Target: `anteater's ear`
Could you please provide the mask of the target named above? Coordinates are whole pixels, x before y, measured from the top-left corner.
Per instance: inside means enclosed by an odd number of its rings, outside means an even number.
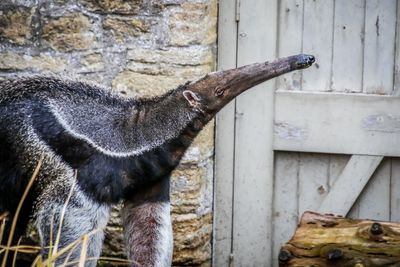
[[[194,92],[189,90],[185,90],[184,92],[183,90],[183,94],[185,98],[189,103],[192,107],[196,107],[199,103],[200,102],[200,98]]]

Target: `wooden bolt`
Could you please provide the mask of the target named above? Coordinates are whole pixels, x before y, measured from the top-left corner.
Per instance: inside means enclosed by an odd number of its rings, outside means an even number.
[[[381,235],[383,233],[383,229],[381,224],[376,222],[375,222],[371,225],[370,232],[373,235]]]
[[[289,251],[282,249],[280,252],[278,257],[279,261],[283,262],[287,262],[289,261],[291,257],[291,253]]]
[[[332,249],[328,252],[327,256],[328,260],[332,261],[340,259],[343,255],[343,254],[342,250],[335,248],[333,249]]]

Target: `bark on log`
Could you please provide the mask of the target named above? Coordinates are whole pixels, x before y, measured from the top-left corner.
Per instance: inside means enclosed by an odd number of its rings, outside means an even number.
[[[323,215],[312,212],[305,212],[302,217],[299,225],[292,239],[282,247],[279,256],[279,266],[311,266],[315,267],[336,266],[368,267],[373,266],[400,266],[400,223],[386,222],[381,222],[369,220],[350,219],[331,215]]]

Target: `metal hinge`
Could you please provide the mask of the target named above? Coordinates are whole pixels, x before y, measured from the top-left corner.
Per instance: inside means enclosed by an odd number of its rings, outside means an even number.
[[[237,23],[240,19],[240,0],[236,0],[235,13],[235,19]]]

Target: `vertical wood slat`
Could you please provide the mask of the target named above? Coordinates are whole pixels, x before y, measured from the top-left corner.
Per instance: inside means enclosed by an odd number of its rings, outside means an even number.
[[[351,156],[347,155],[337,154],[331,154],[329,160],[329,190],[331,193],[333,185],[335,183],[346,166]]]
[[[359,212],[358,217],[368,219],[382,220],[386,221],[390,219],[390,178],[391,168],[390,159],[385,159],[381,164],[375,173],[371,178],[369,182],[364,190],[360,196],[358,200],[359,204]]]
[[[237,98],[236,103],[237,112],[236,119],[235,154],[234,208],[233,237],[234,266],[271,266],[271,221],[273,176],[273,134],[274,81],[270,81],[254,88]],[[277,18],[278,0],[268,0],[262,1],[250,0],[240,2],[240,18],[238,34],[238,66],[261,61],[270,60],[276,57]]]
[[[358,199],[353,205],[349,212],[348,213],[346,217],[351,218],[359,218],[359,204]]]
[[[393,95],[398,96],[400,96],[400,4],[398,0],[397,3],[397,11],[396,20],[397,18],[396,27],[396,31],[395,50],[395,57],[394,76],[394,90]]]
[[[390,190],[391,188],[390,199],[391,203],[390,204],[391,211],[390,212],[390,220],[393,221],[400,221],[400,193],[399,195],[400,189],[400,158],[394,158],[390,161],[392,161],[391,172],[391,179]]]
[[[303,21],[303,0],[280,0],[279,12],[278,53],[278,57],[283,57],[295,54],[298,54],[302,52],[302,43]],[[290,90],[301,90],[301,71],[295,71],[277,78],[277,89]]]
[[[228,266],[230,261],[232,238],[232,223],[233,217],[232,210],[233,200],[234,138],[234,129],[235,103],[233,101],[217,114],[216,121],[215,150],[215,169],[214,204],[213,259],[213,266]],[[223,48],[218,50],[218,70],[228,69],[236,67],[236,56],[237,24],[235,18],[235,1],[227,0],[220,0],[219,5],[219,20],[218,45]]]
[[[316,57],[316,63],[304,72],[302,76],[302,90],[309,91],[329,91],[331,86],[330,82],[331,76],[331,70],[333,26],[334,5],[334,1],[316,0],[304,0],[304,17],[303,40],[303,53],[312,54]]]
[[[298,190],[297,183],[299,167],[299,153],[283,152],[275,152],[274,192],[273,225],[273,248],[272,252],[273,266],[278,266],[278,262],[277,257],[279,254],[280,247],[291,238],[296,228],[298,221]]]
[[[393,90],[394,61],[396,26],[396,14],[397,0],[391,0],[380,1],[372,0],[366,0],[365,40],[364,51],[364,59],[363,90],[364,93],[386,94],[391,94]]]
[[[332,67],[332,91],[349,92],[362,92],[362,77],[363,55],[363,35],[364,27],[365,5],[365,0],[348,0],[344,1],[335,1],[334,37]]]
[[[300,159],[299,176],[299,201],[298,199],[299,207],[299,215],[303,214],[305,211],[309,211],[316,210],[321,202],[326,196],[328,193],[329,187],[328,183],[329,161],[329,155],[308,153],[301,155]]]
[[[304,9],[305,13],[304,22],[303,51],[306,53],[315,54],[317,57],[317,63],[320,65],[318,69],[316,66],[318,65],[315,65],[310,69],[304,72],[303,77],[303,90],[311,90],[326,91],[330,90],[330,76],[331,68],[332,46],[332,31],[329,35],[329,29],[333,29],[333,14],[330,18],[328,15],[330,11],[332,15],[334,10],[329,8],[325,6],[333,5],[334,1],[330,1],[316,0],[317,1],[309,0],[304,0]],[[299,21],[299,17],[294,18],[292,13],[292,17],[289,17],[288,20],[283,22],[283,18],[280,16],[279,22],[281,23],[280,30],[278,36],[280,37],[279,42],[279,46],[278,50],[279,52],[279,56],[285,56],[285,50],[289,54],[296,53],[295,49],[301,46],[296,41],[292,41],[292,39],[298,40],[299,32],[295,32],[294,28],[298,27],[300,25],[295,25],[294,21]],[[399,189],[395,189],[400,187],[399,177],[396,181],[396,174],[397,167],[393,162],[392,167],[392,172],[393,174],[391,178],[392,193],[391,196],[387,196],[385,197],[391,200],[391,214],[392,218],[399,220],[400,214],[398,206],[395,205],[398,200],[394,192],[398,193]],[[326,183],[327,187],[332,186],[334,179],[340,171],[343,161],[335,159],[333,154],[328,161],[328,164],[324,159],[323,161],[324,168],[320,168],[322,169],[327,168],[327,174],[328,179]],[[398,67],[400,63],[400,49],[399,42],[400,38],[399,34],[400,24],[398,19],[397,24],[397,33],[396,38],[397,46],[395,60],[397,68],[397,75],[395,75],[394,80],[395,91],[394,94],[400,95],[400,76],[399,71],[400,67]],[[289,79],[286,83],[279,82],[280,87],[287,86],[283,89],[293,90],[297,88],[291,86],[290,82],[296,81],[292,84],[296,85],[296,82],[299,76],[293,77],[289,74],[285,76]],[[239,246],[235,245],[239,242],[236,236],[237,233],[233,235],[236,240],[234,242],[235,252],[235,259],[242,258],[241,256],[236,253],[246,253],[246,251],[240,252]],[[247,111],[243,112],[242,106],[238,103],[238,122],[244,117],[247,116]],[[246,266],[254,264],[255,265],[259,263],[252,260],[246,261],[237,261],[234,263],[240,266],[241,265],[246,265]],[[283,158],[278,156],[276,164],[278,170],[278,166],[294,164],[294,163],[284,159],[282,163],[278,163]],[[331,41],[329,49],[325,48],[321,48],[321,44],[315,44],[319,42],[319,43],[323,44],[325,39],[329,39],[329,37]],[[353,209],[357,211],[358,216],[358,209],[361,208],[361,214],[366,214],[361,203],[361,205],[358,205],[362,202],[357,202],[357,205],[354,205]],[[366,71],[364,68],[364,86],[360,83],[358,84],[359,88],[364,88],[365,91],[368,83],[365,77]],[[302,173],[311,173],[312,171],[305,169],[310,168],[310,169],[315,168],[313,164],[309,164],[308,167],[303,167]],[[246,203],[246,198],[242,197],[243,201],[239,202],[239,199],[236,199],[235,204],[236,209],[238,202],[245,206],[249,204]],[[294,34],[282,34],[285,32],[282,27],[284,25],[288,26],[287,33],[291,28]],[[242,10],[241,15],[241,19],[244,19],[245,16],[250,16],[249,19],[253,18],[254,14],[249,15]],[[302,0],[291,1],[287,0],[287,5],[295,5],[295,3],[302,3]],[[255,191],[251,189],[247,190],[247,194],[260,194]],[[367,58],[369,53],[370,52],[366,51],[363,55],[363,60],[368,60]],[[281,4],[280,11],[282,12],[285,5],[285,1],[281,1],[280,6]],[[226,193],[230,188],[221,186],[221,190]],[[219,53],[225,50],[225,43],[222,47],[220,43]],[[274,254],[272,258],[276,257],[277,246],[275,243],[274,248]],[[228,136],[228,140],[230,138],[229,135],[221,135],[215,138],[225,138]],[[232,106],[232,110],[228,112],[232,117],[231,118],[232,121],[234,111]],[[241,32],[244,33],[240,38],[244,39],[247,37],[246,32]],[[262,33],[260,33],[260,29],[257,29],[260,38],[264,38]],[[380,184],[375,190],[379,190],[385,187]],[[348,71],[349,75],[355,72],[353,69],[349,68],[350,70]],[[247,161],[254,158],[253,154],[249,157],[250,152],[246,155],[250,158]],[[238,189],[234,193],[240,192],[241,193],[246,190]],[[249,216],[251,217],[245,219],[249,221],[253,220],[253,216]],[[214,266],[226,266],[225,261],[223,265],[216,265],[214,260]],[[282,45],[282,41],[288,40],[283,47]],[[218,166],[218,155],[216,155],[216,164]],[[348,1],[343,1],[345,5],[349,6]],[[330,28],[322,25],[330,24],[331,26]],[[275,228],[275,230],[278,229],[278,231],[284,231],[280,228]],[[352,53],[348,53],[349,57],[353,57]],[[264,58],[269,60],[275,56]],[[238,226],[236,231],[240,231],[242,230]],[[277,231],[274,235],[274,239],[278,235]],[[261,53],[260,51],[253,52],[254,54]],[[347,88],[352,91],[356,91],[353,88]],[[301,164],[305,164],[305,160],[303,159]],[[320,19],[315,19],[316,16],[320,16]],[[237,137],[241,136],[242,133],[238,133]],[[274,204],[275,210],[278,202]],[[343,65],[337,67],[342,67],[347,63],[343,63]],[[360,64],[358,68],[362,68],[362,64]],[[354,4],[356,1],[351,1],[353,2],[349,4]],[[397,17],[399,17],[399,13],[397,10]],[[350,17],[354,15],[351,11]],[[284,199],[279,199],[278,201],[284,201]],[[246,233],[239,233],[242,235],[246,235]],[[263,223],[267,224],[270,223],[269,221]],[[300,10],[297,6],[295,10]],[[320,51],[321,55],[318,55],[318,51]],[[239,123],[239,127],[244,124]],[[222,164],[220,164],[221,168],[220,170],[222,171]],[[216,188],[216,198],[218,193]],[[217,231],[214,231],[215,235],[217,235]],[[245,115],[241,116],[242,111]],[[259,8],[264,8],[259,6],[255,5]],[[327,75],[327,78],[324,78],[324,75]],[[216,171],[217,172],[218,167],[216,165]],[[275,185],[276,188],[281,186]],[[318,10],[318,12],[312,11],[314,10]],[[217,147],[218,143],[222,141],[217,141]],[[226,155],[230,155],[228,151]],[[304,157],[302,153],[300,157]],[[218,174],[216,173],[216,177],[218,178]],[[283,220],[287,218],[279,218]],[[216,250],[214,246],[214,254]],[[229,170],[224,172],[229,173]],[[248,237],[249,241],[252,238]],[[265,264],[261,264],[261,265],[268,266]],[[339,0],[335,2],[338,4]],[[213,218],[218,219],[217,216]],[[260,60],[253,60],[256,61],[262,61]],[[234,185],[237,186],[238,182]],[[382,2],[381,0],[376,2]],[[366,9],[364,12],[368,12]],[[254,41],[258,43],[258,40]],[[337,46],[341,46],[338,43]],[[217,118],[217,124],[219,123]],[[218,128],[217,130],[217,134],[218,136]],[[280,179],[278,176],[276,179]],[[251,196],[249,200],[252,200]],[[368,201],[367,203],[364,205],[368,205]],[[235,216],[241,216],[240,214]],[[369,48],[365,47],[366,50]],[[243,1],[241,1],[243,6]],[[295,15],[300,15],[296,13]],[[263,28],[261,31],[265,30]],[[328,60],[323,60],[326,58]],[[289,158],[290,153],[288,153]],[[230,167],[225,167],[227,169]],[[288,172],[293,170],[288,170]],[[221,38],[221,35],[218,37]],[[241,149],[243,149],[244,145],[243,146]],[[235,169],[238,171],[238,168]],[[223,2],[227,0],[223,0]],[[267,8],[271,8],[270,6]],[[232,54],[230,57],[232,58]],[[347,79],[346,77],[343,78]],[[253,104],[254,102],[250,103]],[[220,26],[221,29],[221,23]],[[270,25],[267,26],[270,27]],[[318,38],[315,37],[318,36]],[[223,49],[220,48],[223,47]],[[335,80],[332,81],[335,82]],[[217,236],[214,237],[217,238]]]

